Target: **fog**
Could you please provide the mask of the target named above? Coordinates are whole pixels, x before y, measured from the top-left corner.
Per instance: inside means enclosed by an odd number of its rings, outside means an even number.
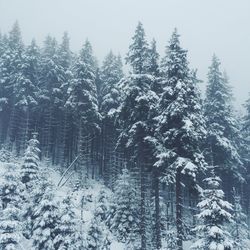
[[[110,49],[125,56],[133,34],[138,21],[143,22],[148,40],[154,37],[157,41],[159,51],[161,56],[175,26],[179,30],[183,47],[188,49],[191,66],[198,69],[198,76],[204,81],[201,85],[203,90],[206,84],[207,72],[213,52],[222,60],[222,69],[227,70],[236,100],[236,107],[240,108],[242,103],[247,99],[250,86],[249,68],[250,64],[250,0],[211,0],[207,1],[193,0],[87,0],[0,0],[0,29],[4,34],[10,30],[15,20],[19,21],[25,43],[29,43],[34,37],[40,45],[48,33],[60,39],[64,31],[68,31],[71,38],[71,47],[73,51],[78,51],[86,38],[91,41],[96,56],[100,62]]]

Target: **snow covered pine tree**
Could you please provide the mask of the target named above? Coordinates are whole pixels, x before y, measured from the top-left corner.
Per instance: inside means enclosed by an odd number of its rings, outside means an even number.
[[[200,211],[197,215],[198,223],[194,230],[198,238],[192,246],[191,249],[204,250],[230,250],[234,249],[233,244],[233,238],[230,234],[226,224],[232,222],[232,205],[228,202],[224,200],[224,192],[220,189],[221,181],[219,177],[214,174],[213,168],[209,170],[211,170],[212,176],[204,179],[205,188],[201,195],[201,200],[197,205]]]

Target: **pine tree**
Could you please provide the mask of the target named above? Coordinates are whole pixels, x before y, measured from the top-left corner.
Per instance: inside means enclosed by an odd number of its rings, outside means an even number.
[[[20,245],[21,239],[21,205],[22,201],[21,190],[21,186],[18,180],[16,173],[16,166],[8,165],[6,173],[4,173],[4,179],[0,185],[0,196],[2,207],[0,210],[0,249],[6,250],[9,249],[21,249]]]
[[[121,59],[119,58],[121,57],[115,56],[111,50],[104,60],[101,70],[101,79],[102,83],[101,94],[102,98],[101,107],[102,115],[107,116],[112,115],[112,113],[119,105],[119,96],[120,96],[118,87],[118,83],[121,79],[123,76]]]
[[[8,118],[4,121],[7,122],[8,130],[7,134],[11,143],[12,148],[16,150],[19,154],[20,146],[20,127],[19,125],[20,111],[22,111],[22,104],[18,89],[24,84],[26,84],[26,78],[23,73],[24,59],[23,60],[24,46],[22,41],[21,32],[17,21],[11,30],[7,39],[6,49],[2,58],[2,63],[1,67],[2,75],[2,81],[3,95],[6,101],[4,107],[5,114]]]
[[[13,204],[9,204],[4,210],[0,211],[0,217],[1,215],[0,224],[0,249],[5,250],[11,250],[9,249],[16,250],[21,250],[20,242],[21,240],[21,235],[20,230],[21,232],[20,213],[20,209],[19,209],[15,206]]]
[[[128,243],[135,240],[133,238],[136,234],[138,239],[139,235],[139,229],[140,231],[139,224],[139,208],[136,201],[138,199],[134,184],[131,180],[131,176],[127,169],[123,169],[122,173],[117,180],[115,187],[115,191],[113,199],[114,212],[110,218],[110,228],[113,233],[115,233],[119,241]]]
[[[246,223],[247,216],[244,213],[241,204],[241,199],[239,195],[237,194],[235,189],[233,189],[233,199],[234,197],[233,204],[233,214],[232,212],[233,217],[233,221],[232,225],[231,234],[233,238],[233,241],[234,249],[240,250],[247,249],[247,239],[248,233],[247,235],[248,229],[248,227]]]
[[[51,188],[47,188],[47,190],[45,190],[45,194],[43,195],[42,199],[37,207],[35,207],[34,215],[33,236],[32,238],[33,242],[33,247],[36,249],[41,250],[46,249],[51,250],[55,249],[54,242],[54,240],[58,233],[55,229],[56,229],[59,223],[59,216],[58,205],[54,200],[53,202],[54,197],[52,193],[52,190],[48,190]]]
[[[58,53],[58,45],[56,39],[48,36],[44,43],[44,47],[41,54],[41,66],[39,84],[40,89],[39,100],[40,115],[39,126],[40,130],[42,130],[38,133],[42,135],[41,140],[41,146],[42,150],[47,158],[51,158],[54,165],[56,156],[56,147],[58,138],[57,133],[58,122],[60,121],[59,117],[61,113],[60,110],[64,105],[62,85],[65,79],[65,74],[62,65],[60,65]]]
[[[55,249],[64,250],[68,249],[71,250],[80,250],[85,249],[84,243],[84,238],[79,232],[77,226],[78,221],[77,223],[76,215],[74,211],[74,208],[72,204],[72,201],[68,195],[63,201],[61,204],[60,211],[60,221],[58,225],[56,226],[55,231],[57,235],[54,240],[54,245]]]
[[[244,118],[245,123],[244,124],[244,129],[248,131],[250,130],[250,97],[249,97],[245,104],[246,112],[246,114]]]
[[[192,246],[192,249],[212,250],[221,249],[233,249],[233,241],[232,237],[227,229],[227,224],[232,222],[232,205],[228,202],[224,200],[224,192],[220,189],[221,181],[219,177],[214,174],[214,170],[212,168],[212,176],[204,179],[203,181],[206,186],[202,193],[201,200],[197,205],[200,211],[197,215],[198,220],[198,224],[195,228],[196,236],[198,238]]]
[[[23,116],[21,119],[22,132],[21,133],[21,150],[24,150],[27,145],[26,144],[30,135],[30,131],[34,131],[37,126],[38,120],[37,122],[37,117],[36,112],[38,109],[38,103],[39,97],[38,99],[39,87],[39,78],[40,56],[40,51],[34,39],[24,52],[24,57],[23,55],[24,64],[22,68],[25,81],[25,85],[19,88],[19,94],[22,93],[22,97],[23,101],[21,101],[23,104]]]
[[[145,250],[147,246],[146,227],[146,212],[147,214],[146,207],[147,181],[146,172],[152,163],[152,155],[150,152],[150,147],[145,139],[152,133],[150,123],[150,117],[154,110],[158,98],[156,94],[151,90],[152,78],[151,74],[147,74],[148,63],[148,46],[145,37],[144,30],[141,23],[139,23],[136,29],[135,34],[132,39],[132,44],[130,45],[128,54],[126,60],[132,67],[132,73],[120,83],[122,94],[122,103],[119,109],[118,118],[120,133],[118,142],[125,150],[126,155],[129,160],[129,165],[133,166],[133,171],[138,173],[140,193],[140,214],[141,220],[140,224],[141,236],[141,248]]]
[[[171,227],[173,228],[167,230],[166,235],[166,242],[167,246],[166,250],[175,250],[177,247],[177,238],[176,231],[174,227]]]
[[[162,75],[162,83],[165,88],[158,105],[158,116],[154,119],[157,121],[155,134],[156,140],[156,153],[157,161],[154,165],[164,172],[164,179],[168,184],[175,183],[176,203],[176,214],[177,240],[178,250],[183,250],[183,242],[184,235],[182,217],[182,183],[184,180],[183,176],[187,175],[194,181],[199,170],[203,165],[203,159],[200,148],[205,134],[204,121],[201,110],[201,102],[199,92],[196,85],[197,80],[191,72],[188,66],[187,55],[187,51],[181,48],[179,39],[179,35],[175,29],[166,50],[166,55],[163,59],[161,67]]]
[[[97,205],[95,209],[94,214],[95,217],[99,217],[102,222],[104,222],[106,221],[109,208],[108,205],[108,197],[107,193],[103,190],[101,190],[99,195],[98,198]]]
[[[23,234],[25,238],[30,239],[33,237],[36,227],[37,219],[39,216],[37,212],[43,199],[46,194],[46,190],[50,185],[47,180],[44,179],[43,175],[42,175],[40,176],[39,177],[39,182],[35,183],[38,185],[34,185],[32,182],[33,185],[30,185],[28,190],[24,189],[24,193],[25,205],[24,203],[22,214],[24,227],[23,225]]]
[[[241,132],[243,139],[242,147],[241,148],[241,152],[242,160],[246,169],[246,181],[244,185],[245,191],[245,197],[242,197],[243,200],[245,200],[245,206],[248,207],[248,211],[249,211],[250,205],[250,198],[248,194],[249,193],[248,191],[250,187],[250,95],[247,101],[246,101],[244,106],[246,111],[245,115],[242,120],[242,127]]]
[[[206,93],[206,97],[204,105],[204,114],[206,118],[206,123],[208,131],[206,145],[206,159],[208,163],[219,166],[218,171],[218,175],[222,177],[223,183],[231,184],[233,177],[241,181],[243,180],[242,173],[243,173],[242,164],[239,154],[239,146],[237,142],[239,135],[239,131],[237,123],[233,113],[231,101],[232,99],[232,94],[230,86],[229,86],[227,77],[224,77],[220,70],[220,60],[214,55],[212,59],[212,63],[209,68],[208,77],[208,83]],[[233,187],[227,187],[228,192]]]
[[[93,139],[95,135],[99,132],[99,127],[100,115],[98,109],[97,93],[95,81],[95,73],[96,67],[95,60],[92,54],[92,48],[90,42],[86,41],[77,59],[73,66],[73,70],[74,76],[70,84],[69,91],[69,96],[66,105],[73,114],[74,123],[75,129],[79,133],[74,136],[78,136],[78,153],[80,154],[81,162],[87,166],[87,173],[89,173],[89,165],[91,160],[91,156],[93,152]],[[94,170],[92,167],[92,177]]]
[[[151,74],[151,75],[158,76],[160,72],[159,71],[159,55],[156,48],[156,41],[153,39],[148,50],[148,62],[147,68],[148,66],[147,72]]]
[[[63,165],[68,165],[73,160],[69,158],[70,148],[69,150],[71,139],[72,131],[70,130],[71,126],[71,115],[65,107],[66,102],[68,97],[68,92],[69,84],[73,76],[72,69],[73,54],[70,49],[70,40],[67,32],[64,32],[61,44],[60,44],[57,52],[58,56],[58,63],[63,70],[63,76],[60,80],[60,88],[62,92],[62,100],[58,112],[57,117],[58,121],[56,131],[57,129],[57,140],[56,138],[57,144],[56,156],[55,163],[57,164],[59,163]]]
[[[98,217],[94,217],[91,222],[91,224],[88,231],[87,240],[87,249],[92,250],[97,250],[102,249],[103,244],[105,239],[104,230],[104,226],[101,222],[100,218]]]
[[[24,156],[24,162],[21,167],[21,178],[23,183],[26,184],[27,189],[29,187],[30,187],[35,184],[35,181],[38,180],[39,176],[39,172],[38,174],[39,168],[39,157],[40,151],[39,146],[39,142],[37,139],[37,134],[35,133],[33,133],[33,138],[29,140],[27,149],[26,150]]]
[[[148,46],[147,42],[145,38],[145,32],[143,26],[141,22],[139,22],[136,28],[134,36],[132,38],[133,42],[132,43],[129,47],[129,51],[126,58],[126,61],[130,63],[132,70],[134,74],[142,74],[147,72],[148,62]]]
[[[104,177],[105,182],[109,187],[113,188],[113,181],[117,176],[115,167],[113,161],[113,156],[116,152],[115,153],[115,148],[118,134],[117,132],[117,128],[115,124],[115,118],[116,110],[120,103],[120,92],[118,87],[118,83],[123,76],[121,58],[116,56],[111,52],[110,52],[104,60],[101,70],[101,82],[102,82],[100,94],[100,101],[101,99],[100,108],[100,112],[102,116],[101,137],[100,143],[101,151],[101,173]]]
[[[86,41],[82,49],[78,58],[77,59],[73,68],[74,72],[74,78],[71,83],[70,89],[70,93],[69,97],[67,101],[67,105],[71,107],[76,111],[76,115],[75,119],[78,121],[81,120],[83,125],[89,130],[94,130],[98,128],[98,121],[99,117],[97,101],[95,81],[95,62],[94,58],[92,54],[92,48],[90,42]]]
[[[9,116],[11,105],[10,107],[10,102],[9,98],[11,97],[11,89],[8,89],[7,86],[8,85],[11,68],[10,67],[11,64],[10,49],[8,45],[8,40],[7,35],[3,35],[1,39],[1,45],[0,43],[1,48],[0,65],[0,75],[1,79],[0,84],[0,110],[1,138],[1,143],[5,142],[7,138],[7,134],[9,123]]]
[[[31,43],[23,52],[20,64],[18,79],[14,90],[14,94],[16,99],[15,106],[18,117],[17,124],[19,130],[18,137],[18,152],[20,151],[22,154],[25,149],[27,143],[30,130],[34,128],[34,123],[33,119],[35,111],[37,110],[38,100],[38,83],[39,53],[38,48],[34,40]]]
[[[31,220],[33,213],[35,198],[39,189],[41,184],[42,178],[41,174],[39,170],[39,160],[40,162],[39,155],[40,155],[39,142],[37,139],[37,134],[33,132],[33,138],[29,140],[27,149],[24,154],[23,161],[23,165],[22,163],[21,168],[20,175],[22,183],[26,186],[23,190],[23,194],[25,202],[23,208],[23,213],[22,213],[24,224],[25,224],[23,233],[26,238],[30,238],[33,232],[33,223]],[[39,197],[41,194],[39,191]]]

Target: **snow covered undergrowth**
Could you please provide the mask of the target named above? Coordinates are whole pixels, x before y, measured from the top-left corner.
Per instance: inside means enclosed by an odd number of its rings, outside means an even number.
[[[94,217],[94,214],[100,204],[99,201],[100,193],[103,192],[108,196],[111,196],[111,191],[105,186],[99,182],[92,179],[85,179],[85,183],[82,187],[78,187],[77,181],[73,182],[70,180],[64,185],[62,187],[58,187],[58,184],[61,178],[61,174],[59,170],[48,166],[46,173],[47,178],[53,185],[55,192],[55,198],[58,202],[62,202],[64,198],[69,194],[72,198],[72,202],[77,218],[82,226],[82,230],[85,232],[88,232],[91,226],[91,223]],[[102,232],[104,236],[108,236],[110,243],[110,250],[124,250],[126,249],[124,244],[117,241],[105,225],[102,225],[103,232]]]
[[[47,192],[52,199],[39,198],[39,202],[27,204],[31,201],[26,200],[25,188],[20,180],[22,166],[24,165],[23,159],[8,159],[7,162],[0,161],[0,180],[1,200],[0,213],[1,217],[0,222],[0,244],[6,242],[6,229],[5,225],[10,225],[15,221],[16,225],[11,230],[11,235],[13,242],[13,249],[61,249],[50,245],[58,241],[60,245],[62,241],[61,237],[54,238],[52,242],[50,236],[57,230],[71,230],[70,227],[74,228],[78,233],[83,244],[84,248],[68,247],[62,249],[106,249],[116,250],[125,249],[124,244],[117,242],[101,217],[106,213],[105,208],[107,202],[106,198],[111,197],[111,191],[100,182],[86,178],[85,183],[81,186],[76,173],[74,177],[70,179],[62,186],[58,186],[61,176],[61,171],[40,161],[39,166],[40,173],[48,186],[50,191],[48,192],[46,187],[44,192],[38,195],[46,197]],[[28,221],[33,225],[39,216],[43,219],[38,220],[39,236],[35,229],[33,234],[24,238],[24,234],[27,236],[29,230]],[[10,214],[6,215],[7,209],[1,209],[5,206],[11,208],[10,204],[16,207],[18,216],[12,218]],[[44,184],[37,182],[37,185],[30,191],[35,193],[38,188]],[[31,211],[31,215],[27,216],[25,221],[24,215],[29,208]],[[8,205],[4,205],[4,198],[10,196]],[[58,229],[54,228],[55,225],[49,225],[51,219],[54,224],[59,223]],[[35,237],[39,237],[39,248],[36,247]],[[43,242],[50,240],[51,242],[47,245]],[[66,204],[67,199],[70,199],[70,204]],[[55,214],[50,212],[55,208]],[[68,211],[63,214],[65,207]],[[105,197],[102,201],[100,197]],[[72,225],[74,220],[76,225]],[[45,207],[50,208],[46,211]]]
[[[100,204],[99,201],[100,193],[103,192],[110,197],[112,193],[110,189],[109,189],[104,185],[99,182],[92,179],[86,179],[85,185],[81,188],[76,187],[78,183],[70,180],[62,187],[58,187],[58,184],[61,178],[61,174],[59,170],[55,170],[54,168],[50,167],[47,172],[48,178],[55,188],[55,197],[60,203],[68,193],[72,196],[72,201],[78,220],[82,223],[84,232],[88,232],[91,225],[91,221],[93,220],[94,214]],[[106,226],[103,233],[109,236],[110,244],[110,250],[124,250],[126,249],[124,244],[117,241]]]
[[[39,199],[39,202],[33,204],[30,209],[35,211],[35,215],[39,214],[39,211],[43,211],[39,225],[48,225],[44,215],[49,214],[41,208],[44,203],[58,214],[50,214],[53,223],[58,223],[57,215],[61,221],[57,229],[61,234],[66,227],[68,233],[72,233],[74,240],[79,240],[74,233],[77,232],[81,235],[80,239],[84,242],[84,248],[63,248],[73,250],[77,249],[86,250],[84,249],[117,250],[135,250],[138,238],[136,235],[136,240],[128,245],[126,245],[118,240],[117,235],[123,235],[123,242],[126,237],[123,233],[123,228],[113,228],[111,233],[110,229],[109,221],[117,223],[112,214],[112,200],[116,197],[122,197],[120,205],[124,205],[124,201],[129,204],[129,200],[134,194],[129,181],[130,177],[128,171],[124,170],[122,176],[117,180],[117,184],[121,185],[121,189],[114,193],[109,189],[100,181],[93,180],[89,178],[83,178],[81,182],[79,179],[79,173],[73,173],[66,183],[67,177],[61,179],[63,171],[60,167],[50,166],[43,162],[39,162],[39,169],[40,173],[45,180],[46,185],[49,186],[52,200]],[[14,198],[9,204],[15,205],[18,200],[18,195],[22,197],[23,187],[20,182],[17,182],[18,176],[21,175],[24,163],[23,159],[10,159],[0,162],[0,175],[1,201],[3,196],[4,185],[8,185],[4,196]],[[27,250],[36,249],[33,236],[27,237],[22,236],[23,232],[30,228],[24,228],[28,225],[22,221],[22,227],[13,232],[21,238],[15,240],[19,243],[14,249],[25,249]],[[124,228],[134,227],[137,221],[130,215],[137,211],[135,207],[131,206],[117,212],[123,218],[128,219],[130,225],[123,224]],[[34,235],[47,241],[50,235],[45,236],[49,231],[43,230],[38,233],[36,228]],[[193,243],[190,241],[184,241],[184,250],[188,250]],[[169,247],[169,243],[163,239],[163,250],[175,249]],[[0,230],[3,221],[9,223],[3,215],[0,220]],[[62,240],[60,237],[55,238],[51,243],[58,242],[61,244]],[[26,205],[22,202],[22,206],[17,208],[21,210],[27,209]],[[50,248],[46,244],[46,248],[38,248],[40,249],[61,249],[52,247]],[[37,185],[42,186],[41,178]],[[38,216],[34,216],[32,220],[36,221]],[[9,216],[9,220],[18,218]],[[71,203],[67,203],[67,198]],[[70,232],[73,228],[75,232]],[[6,175],[8,179],[6,184]],[[48,229],[52,230],[49,225]],[[64,184],[58,185],[60,182]],[[19,187],[15,187],[18,183]],[[62,213],[66,210],[66,214]],[[45,194],[38,194],[42,196]],[[1,217],[2,212],[0,208]]]

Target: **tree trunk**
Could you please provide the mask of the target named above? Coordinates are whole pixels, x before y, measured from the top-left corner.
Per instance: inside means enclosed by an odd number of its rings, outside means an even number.
[[[145,174],[145,169],[144,162],[140,160],[139,164],[140,168],[140,184],[141,202],[140,206],[141,208],[141,248],[142,250],[146,250],[147,243],[146,236],[146,208],[145,210],[146,202],[146,191]]]
[[[154,192],[155,204],[155,222],[156,244],[156,248],[159,249],[161,248],[161,222],[160,209],[160,205],[159,188],[159,174],[158,169],[155,169],[154,172],[154,180],[155,178],[154,184],[154,188],[155,194]]]
[[[181,185],[181,169],[179,168],[177,169],[176,178],[176,217],[177,235],[177,250],[183,250],[183,233],[182,216],[182,202]]]

